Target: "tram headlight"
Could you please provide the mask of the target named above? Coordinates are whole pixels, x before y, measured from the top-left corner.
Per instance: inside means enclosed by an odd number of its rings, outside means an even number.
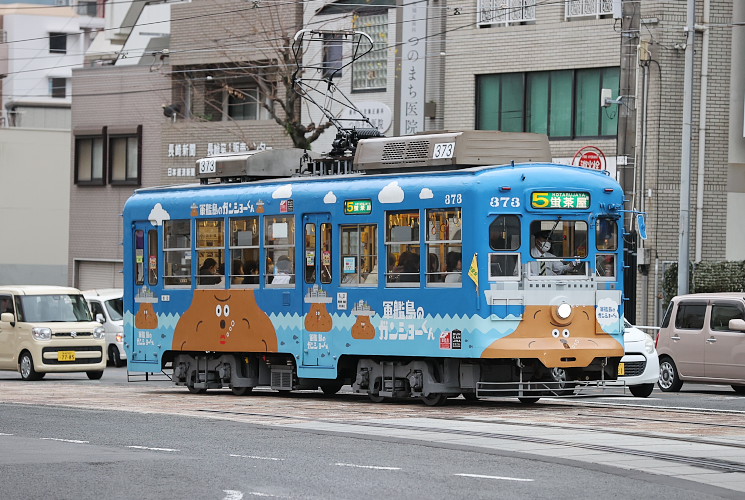
[[[559,305],[556,311],[559,318],[566,320],[567,319],[571,316],[572,312],[572,307],[570,304],[566,303],[561,303],[563,304]]]

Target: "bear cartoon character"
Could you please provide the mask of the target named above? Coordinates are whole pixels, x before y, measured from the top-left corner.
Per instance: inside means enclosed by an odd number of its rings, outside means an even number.
[[[327,311],[325,303],[313,302],[309,311],[305,318],[305,327],[307,331],[318,332],[329,332],[332,328],[333,324],[333,320],[331,316]]]
[[[352,337],[356,339],[374,339],[376,335],[376,331],[375,327],[371,324],[371,317],[368,315],[358,315],[357,319],[355,323],[352,328]]]
[[[257,304],[253,290],[222,290],[204,289],[195,291],[192,303],[179,320],[174,331],[173,348],[179,350],[250,352],[277,352],[278,346],[276,331],[269,317]]]
[[[141,329],[156,329],[158,326],[158,319],[152,303],[141,303],[138,311],[135,316],[135,327]]]
[[[618,340],[603,331],[596,319],[594,306],[575,306],[569,318],[562,319],[555,314],[555,306],[537,306],[526,306],[522,321],[517,329],[512,333],[491,343],[482,354],[482,358],[532,358],[539,357],[546,366],[588,366],[601,350],[604,356],[614,356],[623,357],[625,348]],[[566,358],[576,360],[567,365]]]

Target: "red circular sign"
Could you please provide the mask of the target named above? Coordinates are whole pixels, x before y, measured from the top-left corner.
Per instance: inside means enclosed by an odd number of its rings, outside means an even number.
[[[597,170],[603,170],[603,162],[600,156],[597,152],[593,151],[586,151],[580,156],[579,161],[579,166],[582,167]]]

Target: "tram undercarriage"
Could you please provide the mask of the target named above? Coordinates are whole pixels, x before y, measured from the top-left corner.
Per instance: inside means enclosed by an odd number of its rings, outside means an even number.
[[[320,389],[326,394],[335,394],[345,385],[351,385],[353,392],[367,394],[373,402],[381,402],[387,399],[417,398],[427,405],[436,406],[461,395],[469,401],[483,398],[514,397],[525,403],[536,402],[540,397],[572,395],[577,387],[602,387],[605,381],[616,380],[619,358],[597,358],[587,367],[563,369],[564,377],[559,381],[552,370],[536,359],[456,359],[448,358],[426,359],[344,357],[339,364],[339,378],[333,380],[323,379],[299,378],[292,356],[280,354],[232,353],[179,353],[172,358],[173,382],[177,385],[186,386],[191,393],[202,393],[210,389],[230,388],[235,395],[247,395],[255,387],[266,387],[282,392]]]

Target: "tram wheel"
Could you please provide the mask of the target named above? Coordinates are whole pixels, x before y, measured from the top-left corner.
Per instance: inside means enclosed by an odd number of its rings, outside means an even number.
[[[325,395],[333,395],[339,392],[343,386],[343,384],[341,383],[332,383],[328,384],[325,384],[320,386],[320,388]]]
[[[431,394],[424,396],[419,397],[425,405],[430,406],[441,406],[446,403],[448,398],[446,394],[436,393],[431,393]]]
[[[478,401],[479,399],[475,392],[470,392],[466,393],[462,393],[463,396],[466,401],[473,402]]]
[[[244,396],[249,395],[252,391],[253,387],[231,387],[231,389],[232,393],[236,396]]]
[[[533,404],[537,402],[540,398],[538,397],[518,397],[519,401],[524,404]]]
[[[196,377],[196,373],[192,373],[191,377],[188,378],[187,383],[187,388],[191,394],[203,394],[207,392],[207,388],[196,388],[195,385]]]

